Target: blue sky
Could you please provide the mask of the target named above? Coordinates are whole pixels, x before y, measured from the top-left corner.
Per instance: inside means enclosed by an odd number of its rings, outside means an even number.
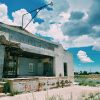
[[[92,71],[92,72],[99,71],[100,71],[100,65],[99,67],[100,63],[100,52],[99,51],[95,51],[91,49],[94,47],[90,46],[89,47],[85,47],[73,48],[69,48],[69,51],[72,52],[74,60],[75,68],[76,71],[84,71],[85,70],[89,72]],[[78,58],[76,54],[77,54],[79,50],[81,50],[85,51],[88,55],[94,62],[90,63],[82,63],[79,58]]]
[[[46,8],[40,11],[36,18],[34,19],[33,20],[26,29],[27,30],[33,34],[34,34],[41,37],[51,41],[58,42],[62,44],[64,48],[65,49],[71,52],[72,52],[74,59],[74,63],[75,71],[85,70],[90,71],[100,71],[100,44],[100,9],[99,11],[100,5],[100,0],[52,0],[54,5],[53,6],[49,6]],[[5,23],[8,24],[21,26],[22,24],[22,15],[32,10],[49,3],[52,1],[50,0],[0,0],[0,21]],[[28,14],[24,19],[24,26],[26,25],[35,13],[35,12],[32,14]]]

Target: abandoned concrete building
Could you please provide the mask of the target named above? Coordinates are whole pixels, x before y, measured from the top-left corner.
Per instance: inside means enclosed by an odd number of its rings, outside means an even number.
[[[68,77],[72,77],[74,76],[73,63],[72,55],[69,52],[65,51],[61,45],[41,38],[34,35],[21,28],[22,27],[8,25],[1,23],[0,24],[0,78],[13,78],[32,77],[37,77],[35,76],[42,77],[57,77],[62,76],[62,77],[66,76]]]
[[[1,23],[0,24],[0,79],[7,79],[11,81],[13,81],[13,83],[11,87],[13,86],[12,90],[15,91],[23,92],[26,91],[31,91],[37,90],[36,88],[38,85],[37,81],[38,82],[46,83],[44,87],[44,89],[46,88],[46,84],[48,84],[48,80],[53,84],[58,82],[59,81],[58,77],[62,77],[61,80],[64,79],[65,81],[65,83],[68,78],[72,83],[74,75],[73,64],[73,59],[71,54],[63,49],[62,45],[43,39],[32,34],[18,26],[13,26]],[[26,85],[30,87],[32,87],[27,89],[26,89]],[[34,80],[36,76],[39,79]],[[56,86],[51,85],[52,88]],[[23,77],[24,78],[23,81],[22,80]],[[32,77],[32,79],[29,78]],[[21,77],[21,80],[18,79],[20,79]],[[20,81],[15,81],[18,80]],[[22,86],[22,90],[21,88]],[[27,79],[28,78],[30,79]],[[12,80],[13,79],[15,80]]]
[[[5,78],[11,78],[27,76],[73,76],[73,63],[72,56],[69,52],[65,51],[61,45],[56,43],[51,42],[41,38],[37,37],[34,35],[24,30],[20,27],[7,25],[2,23],[0,23],[0,78],[4,77]]]

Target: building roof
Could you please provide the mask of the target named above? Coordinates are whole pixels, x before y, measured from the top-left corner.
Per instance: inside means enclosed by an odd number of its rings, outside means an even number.
[[[9,25],[4,23],[0,22],[0,26],[11,30],[14,31],[27,35],[32,37],[36,38],[45,42],[47,42],[51,44],[57,45],[58,47],[59,44],[55,42],[50,41],[37,36],[31,33],[24,29],[20,26]]]

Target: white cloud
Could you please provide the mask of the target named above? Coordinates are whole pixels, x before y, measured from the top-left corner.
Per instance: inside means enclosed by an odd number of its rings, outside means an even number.
[[[63,12],[61,13],[60,13],[59,17],[60,15],[61,19],[60,21],[62,22],[59,22],[63,24],[68,21],[69,21],[70,15],[70,13],[69,12],[65,13],[67,12]]]
[[[70,7],[70,11],[84,11],[88,12],[88,11],[90,8],[93,2],[93,0],[68,0]]]
[[[7,16],[8,11],[7,10],[7,6],[4,4],[0,4],[0,16],[2,17]]]
[[[21,9],[12,13],[13,19],[14,20],[9,19],[8,14],[8,9],[6,5],[4,4],[0,4],[0,22],[1,22],[11,25],[21,26],[22,24],[22,15],[28,12],[24,9]],[[35,33],[37,29],[36,28],[38,25],[38,23],[34,23],[32,21],[26,29],[27,30],[32,33]],[[24,26],[27,24],[32,17],[31,14],[27,14],[29,15],[25,16],[24,21]]]
[[[50,26],[50,30],[48,31],[51,36],[55,39],[60,40],[61,38],[61,41],[64,37],[59,25],[60,24],[56,25],[58,24],[54,24]]]
[[[45,9],[41,11],[40,12],[38,15],[38,17],[44,19],[44,22],[37,27],[37,33],[40,33],[41,35],[48,36],[54,38],[54,41],[59,42],[63,44],[64,44],[63,42],[63,41],[67,41],[69,37],[68,36],[64,36],[63,31],[62,33],[61,26],[66,22],[67,22],[70,16],[69,12],[68,14],[69,5],[67,1],[68,0],[52,0],[53,2],[53,8],[52,6],[53,10],[51,11],[47,11],[49,10]],[[47,2],[51,0],[46,0]],[[62,46],[66,47],[64,45]],[[49,24],[52,23],[54,24]]]
[[[26,29],[27,30],[32,33],[35,34],[37,32],[38,34],[38,32],[45,36],[49,36],[55,39],[54,41],[60,41],[64,39],[66,39],[67,36],[64,36],[61,30],[61,24],[58,23],[61,22],[65,22],[66,19],[68,19],[69,14],[68,16],[65,12],[62,12],[61,8],[57,7],[60,6],[60,7],[63,5],[55,5],[54,8],[53,8],[55,11],[48,11],[47,9],[42,10],[39,14],[41,15],[39,16],[45,20],[45,22],[44,23],[40,25],[37,23],[33,23],[33,21],[30,23]],[[0,13],[1,21],[3,22],[7,21],[6,22],[6,24],[10,24],[18,26],[21,26],[22,24],[22,15],[26,13],[28,13],[26,9],[21,9],[16,11],[12,13],[13,20],[11,20],[9,19],[7,13],[8,15],[8,9],[6,5],[5,4],[1,4],[0,7]],[[28,22],[29,22],[32,17],[31,14],[27,14],[29,15],[24,16],[24,28],[25,26]],[[50,22],[54,21],[52,20],[54,17],[54,20],[58,21],[59,18],[62,20],[59,20],[59,22],[57,22],[54,24],[50,24]],[[68,7],[64,7],[66,6],[63,7],[64,11],[67,11]],[[58,16],[55,16],[58,15],[60,16],[57,19],[56,17]],[[63,3],[65,3],[60,0],[58,1]],[[57,15],[54,14],[55,12],[57,10],[57,13],[55,14]],[[56,4],[57,1],[55,1],[54,4]],[[67,3],[67,1],[65,0],[63,1],[66,1],[66,5]],[[40,30],[39,28],[40,26]],[[6,20],[5,19],[6,17]]]
[[[46,9],[42,10],[38,15],[38,17],[43,18],[45,22],[41,24],[35,23],[32,22],[35,20],[32,21],[26,29],[27,30],[32,33],[35,34],[36,32],[39,33],[44,36],[48,36],[54,38],[54,41],[59,42],[62,44],[65,49],[69,48],[72,47],[70,48],[76,47],[93,46],[93,50],[95,50],[100,51],[100,45],[99,47],[100,40],[96,38],[91,37],[88,35],[75,36],[71,36],[65,35],[64,34],[61,29],[62,25],[67,22],[70,16],[70,13],[67,11],[69,6],[68,5],[67,0],[63,0],[63,3],[62,0],[57,1],[57,0],[54,3],[53,9],[54,9],[53,11],[49,11]],[[28,12],[26,11],[28,10],[22,9],[18,10],[12,13],[13,20],[9,19],[8,14],[8,9],[6,5],[4,4],[0,4],[0,22],[1,22],[12,25],[16,25],[21,26],[22,24],[22,15]],[[24,17],[24,27],[27,24],[32,17],[31,14],[29,14]],[[67,6],[68,7],[64,7],[66,6],[65,4],[63,8],[61,9],[63,10],[59,9],[59,7],[61,8],[66,2]],[[97,27],[93,27],[96,28],[99,32],[99,28]],[[54,22],[54,24],[50,24],[50,22]],[[61,3],[56,3],[59,2]],[[66,28],[68,28],[67,26]]]
[[[1,22],[12,25],[12,23],[13,25],[12,20],[9,19],[8,14],[8,9],[6,5],[4,4],[0,4],[0,22]]]
[[[21,9],[12,13],[13,19],[13,23],[17,25],[22,26],[22,15],[26,13],[28,13],[25,9]],[[30,31],[28,32],[36,33],[36,28],[38,25],[38,23],[33,23],[33,20],[28,26],[27,28],[26,26],[26,30]],[[32,17],[31,14],[26,14],[28,15],[25,15],[23,20],[24,24],[23,22],[23,27],[25,27],[29,21],[30,21]]]
[[[92,46],[93,45],[95,41],[94,38],[90,37],[87,35],[83,35],[81,36],[80,36],[74,39],[73,42],[75,46],[75,47],[79,47]]]
[[[100,51],[100,38],[96,40],[94,44],[92,49],[96,51]]]
[[[13,18],[14,18],[13,22],[18,25],[21,26],[22,24],[22,15],[28,12],[24,9],[19,9],[21,10],[18,10],[12,13]],[[31,17],[30,13],[28,16],[25,16],[24,21],[24,27],[25,25],[28,21],[28,19],[29,21]]]
[[[46,10],[48,9],[44,9],[39,12],[38,17],[44,19],[44,23],[41,24],[38,28],[38,30],[46,31],[50,29],[51,24],[49,23],[53,23],[52,22],[57,24],[60,23],[62,24],[63,23],[67,21],[69,16],[69,14],[67,14],[68,8],[69,8],[69,4],[68,4],[67,0],[52,0],[53,2],[53,8],[52,6],[53,10],[51,11]],[[46,0],[48,2],[51,0]]]
[[[95,41],[95,39],[87,35],[77,36],[78,37],[69,36],[65,35],[67,36],[63,36],[68,38],[63,38],[61,41],[61,42],[65,49],[77,47],[83,47],[90,46],[94,45]]]
[[[55,41],[59,41],[63,40],[66,36],[64,36],[62,32],[60,26],[62,25],[58,24],[52,24],[50,27],[50,29],[46,31],[38,31],[41,35],[48,36],[54,38]]]
[[[100,32],[100,25],[97,25],[93,26],[93,28],[96,32]]]
[[[86,21],[88,18],[88,13],[86,12],[84,12],[85,16],[84,14],[83,20]]]
[[[69,4],[67,0],[52,0],[53,4],[53,8],[52,6],[53,10],[53,13],[55,13],[55,16],[61,13],[62,12],[67,12],[69,8]],[[48,2],[50,2],[50,0],[45,0]]]
[[[88,57],[87,53],[85,51],[79,50],[81,51],[78,51],[77,55],[81,62],[86,63],[90,63],[95,62],[89,57]]]

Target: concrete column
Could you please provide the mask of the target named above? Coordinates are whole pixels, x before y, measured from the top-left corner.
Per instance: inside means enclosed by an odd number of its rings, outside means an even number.
[[[3,72],[4,59],[5,47],[2,45],[0,45],[0,78],[2,78]]]
[[[64,76],[63,65],[62,57],[58,55],[58,56],[55,57],[54,63],[55,75],[56,77],[57,75],[57,77],[61,75],[62,76]]]

